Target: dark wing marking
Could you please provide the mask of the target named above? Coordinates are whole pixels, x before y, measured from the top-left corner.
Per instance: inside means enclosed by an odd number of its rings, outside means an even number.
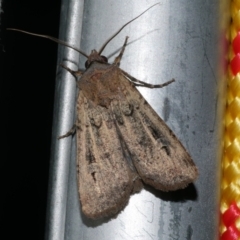
[[[122,74],[119,78],[119,83],[121,88],[124,89],[125,99],[111,101],[111,108],[117,122],[119,130],[130,152],[134,164],[141,179],[147,184],[164,191],[175,190],[183,188],[195,180],[198,174],[196,167],[190,156],[180,142],[169,128],[164,122],[156,113],[141,95],[135,87]]]
[[[78,154],[77,158],[78,164],[78,178],[80,198],[83,212],[87,217],[95,219],[107,216],[111,216],[119,212],[127,203],[131,194],[139,180],[138,175],[129,167],[129,163],[126,159],[126,151],[122,148],[125,148],[118,136],[117,129],[115,125],[115,121],[112,117],[109,110],[98,105],[94,105],[90,100],[86,99],[80,91],[77,103],[78,117],[79,124],[77,132],[77,142]]]

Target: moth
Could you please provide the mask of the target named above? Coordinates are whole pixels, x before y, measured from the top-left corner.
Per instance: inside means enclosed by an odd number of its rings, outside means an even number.
[[[123,28],[146,12],[155,4],[124,25],[110,38],[103,45],[99,51],[94,50],[88,55],[60,40],[44,35],[32,34],[51,39],[76,50],[87,58],[85,71],[74,71],[63,65],[61,66],[76,77],[79,90],[77,101],[77,116],[76,123],[70,131],[59,138],[65,138],[76,132],[77,146],[78,188],[83,213],[89,218],[96,219],[113,216],[120,212],[127,204],[131,194],[141,190],[144,183],[162,191],[172,191],[184,188],[198,177],[198,170],[187,151],[171,130],[152,108],[136,88],[138,86],[152,88],[160,88],[166,86],[174,81],[173,79],[163,84],[153,85],[138,80],[119,68],[120,62],[127,44],[128,37],[126,37],[123,47],[113,63],[109,64],[106,57],[100,55],[107,45]]]

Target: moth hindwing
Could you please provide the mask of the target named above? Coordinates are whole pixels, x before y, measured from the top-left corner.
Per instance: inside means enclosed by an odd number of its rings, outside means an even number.
[[[126,38],[122,51],[112,64],[108,64],[105,57],[100,56],[96,50],[92,51],[86,63],[87,69],[83,72],[77,71],[75,72],[64,66],[62,66],[76,76],[82,75],[77,84],[80,90],[77,102],[77,120],[76,124],[78,180],[79,192],[83,213],[88,217],[94,219],[113,216],[125,207],[131,194],[141,189],[142,182],[162,191],[170,191],[184,188],[196,179],[198,174],[197,169],[189,154],[178,139],[137,90],[135,85],[150,87],[164,87],[175,80],[169,81],[161,85],[151,85],[135,79],[118,67],[127,42]]]

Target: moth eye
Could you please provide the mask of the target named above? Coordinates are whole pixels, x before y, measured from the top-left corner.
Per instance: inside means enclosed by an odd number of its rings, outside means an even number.
[[[89,65],[88,60],[85,62],[85,68],[88,68]]]
[[[101,56],[102,60],[107,63],[108,63],[108,58],[102,55]]]

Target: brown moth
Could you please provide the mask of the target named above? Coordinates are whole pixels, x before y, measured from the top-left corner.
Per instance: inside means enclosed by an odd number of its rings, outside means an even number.
[[[61,66],[77,77],[77,85],[80,90],[77,101],[77,120],[74,128],[60,138],[68,137],[76,131],[77,139],[77,150],[78,184],[80,199],[83,213],[89,218],[95,219],[114,216],[126,206],[131,194],[141,189],[144,183],[163,191],[171,191],[184,188],[197,178],[198,172],[195,164],[186,150],[174,134],[147,102],[136,88],[138,86],[153,88],[160,88],[166,86],[175,80],[172,80],[160,85],[152,85],[138,80],[119,68],[120,62],[126,46],[128,37],[126,39],[119,55],[112,64],[107,63],[107,58],[100,55],[106,46],[124,27],[147,11],[152,7],[127,23],[110,38],[106,42],[99,51],[94,50],[88,55],[70,46],[66,43],[51,37],[43,35],[36,35],[51,39],[76,50],[87,57],[85,72],[73,71],[65,66]]]

